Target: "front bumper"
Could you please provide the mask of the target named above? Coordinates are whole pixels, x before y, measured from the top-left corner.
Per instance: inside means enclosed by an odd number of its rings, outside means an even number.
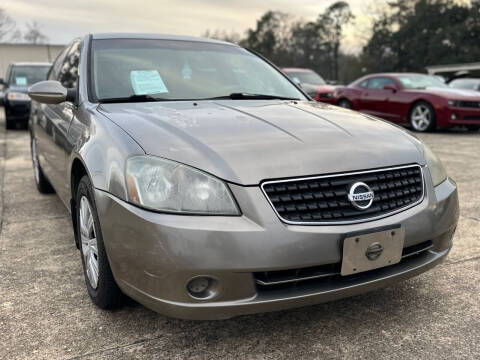
[[[101,190],[96,190],[96,202],[104,240],[112,270],[119,286],[125,293],[153,310],[175,317],[190,319],[220,319],[245,314],[277,310],[319,303],[353,295],[383,287],[426,271],[446,257],[452,245],[451,241],[459,216],[457,191],[455,183],[449,179],[435,188],[426,180],[426,197],[419,205],[384,219],[352,225],[316,226],[286,225],[279,220],[258,187],[230,186],[243,212],[241,217],[185,216],[154,213],[137,208]],[[331,280],[310,282],[300,286],[264,291],[255,284],[253,273],[258,272],[301,268],[341,262],[342,243],[347,233],[361,232],[398,224],[405,228],[405,247],[428,241],[433,242],[433,247],[418,256],[408,258],[398,264],[343,278],[338,276]],[[185,290],[187,281],[197,275],[208,275],[218,280],[220,291],[216,297],[207,301],[192,299]],[[424,175],[429,178],[428,168]]]
[[[437,122],[440,127],[446,127],[458,125],[480,125],[480,109],[472,108],[464,108],[446,107],[439,111],[437,117],[438,117]]]
[[[10,120],[27,121],[29,119],[31,107],[31,100],[8,100],[4,97],[4,105],[6,117]]]

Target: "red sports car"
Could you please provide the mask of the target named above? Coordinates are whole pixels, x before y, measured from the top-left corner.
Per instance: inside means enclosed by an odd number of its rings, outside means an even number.
[[[474,91],[455,89],[448,86],[433,76],[414,73],[384,73],[382,74],[373,74],[360,78],[346,87],[337,88],[334,95],[336,104],[383,118],[397,123],[410,123],[414,130],[422,132],[459,125],[464,126],[470,130],[480,130],[480,94]]]
[[[326,84],[325,80],[318,74],[312,70],[303,68],[283,68],[282,71],[292,80],[303,89],[306,93],[310,95],[314,100],[327,103],[334,104],[335,102],[333,95],[334,91],[336,87]]]

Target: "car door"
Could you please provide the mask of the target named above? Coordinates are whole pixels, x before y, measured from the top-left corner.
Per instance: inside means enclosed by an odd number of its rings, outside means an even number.
[[[368,113],[370,110],[368,106],[368,101],[363,101],[366,99],[368,100],[368,97],[364,96],[367,94],[368,96],[368,88],[369,80],[371,79],[364,79],[357,87],[356,85],[354,93],[355,95],[355,99],[353,99],[356,105],[355,110]]]
[[[67,166],[67,154],[72,150],[67,138],[69,127],[74,115],[75,105],[70,102],[65,102],[58,104],[42,104],[42,117],[37,120],[43,130],[44,138],[39,140],[40,150],[44,157],[44,162],[41,167],[45,169],[47,177],[55,188],[60,198],[69,206],[68,201],[70,197],[70,186],[66,170]],[[80,41],[74,41],[62,59],[60,64],[49,78],[59,81],[66,88],[77,88],[78,70],[80,55]]]
[[[51,143],[53,134],[52,117],[55,117],[55,113],[52,109],[52,105],[49,105],[41,103],[33,103],[31,117],[33,129],[32,135],[34,136],[36,144],[37,154],[40,164],[44,173],[54,186],[54,169],[52,164],[53,154],[50,154],[52,147]],[[57,80],[57,78],[66,56],[70,48],[70,44],[58,55],[52,66],[47,78],[49,80]]]
[[[363,101],[368,113],[392,121],[398,121],[400,116],[396,110],[395,99],[398,88],[394,80],[388,77],[373,77],[369,79],[368,90],[364,92]],[[385,89],[385,86],[389,86],[389,89]]]

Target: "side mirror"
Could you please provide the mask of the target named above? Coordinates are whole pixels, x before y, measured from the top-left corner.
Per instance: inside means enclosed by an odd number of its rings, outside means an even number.
[[[397,90],[397,88],[393,85],[386,85],[382,88],[385,90],[389,90],[395,93]]]
[[[38,82],[28,88],[28,94],[30,98],[41,103],[48,104],[58,104],[67,101],[74,102],[75,98],[75,89],[68,89],[62,86],[60,82],[51,80]]]

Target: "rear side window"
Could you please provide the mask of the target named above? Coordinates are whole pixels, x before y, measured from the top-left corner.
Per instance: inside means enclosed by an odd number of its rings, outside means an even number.
[[[393,80],[389,78],[383,77],[378,77],[374,78],[371,78],[369,82],[368,87],[370,89],[384,89],[382,88],[386,85],[391,85],[395,86],[395,84]]]
[[[57,80],[66,88],[74,88],[77,86],[78,76],[78,72],[80,56],[80,48],[81,50],[80,42],[75,42],[68,51],[67,55],[66,55],[62,65],[59,70],[57,77]]]

